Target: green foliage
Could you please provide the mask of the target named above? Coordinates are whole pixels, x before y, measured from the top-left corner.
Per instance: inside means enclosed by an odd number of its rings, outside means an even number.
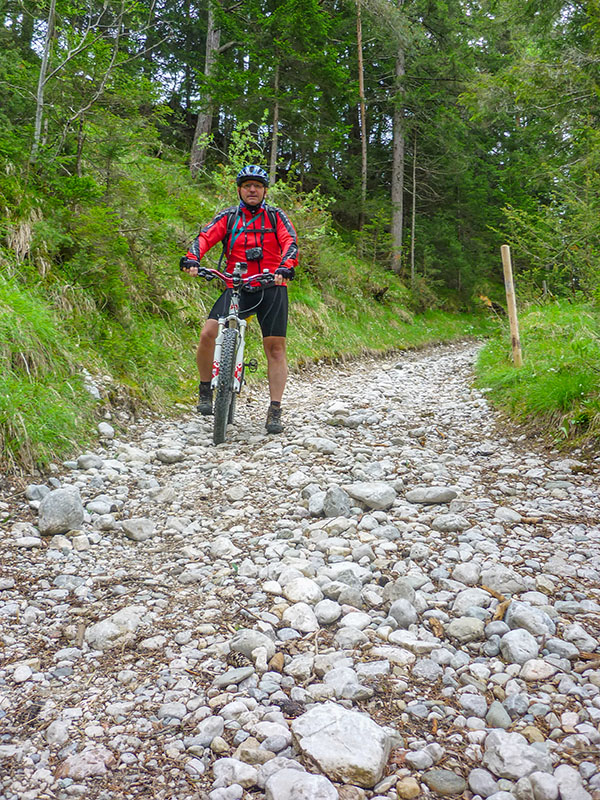
[[[348,259],[336,240],[324,246],[317,276],[319,283],[311,276],[308,281],[301,271],[298,279],[290,287],[290,311],[291,319],[288,346],[291,362],[300,365],[323,358],[341,358],[369,353],[399,351],[428,343],[448,341],[458,337],[484,335],[490,322],[480,315],[466,315],[454,316],[440,312],[430,312],[420,317],[414,317],[406,308],[408,293],[394,274],[379,265],[373,266],[353,258]]]
[[[390,263],[393,247],[393,242],[389,229],[391,220],[389,214],[382,208],[375,210],[369,219],[357,233],[356,239],[357,245],[357,254],[373,265],[377,263]]]
[[[39,295],[23,290],[14,279],[0,278],[0,449],[4,463],[13,468],[47,464],[54,457],[72,450],[76,441],[86,440],[89,431],[92,400],[83,387],[81,372],[84,364],[90,365],[96,361],[92,354],[79,348],[74,340],[64,331],[59,317],[50,310]]]
[[[479,385],[490,389],[489,398],[522,420],[551,433],[558,442],[565,439],[580,441],[596,439],[600,434],[600,319],[597,312],[587,304],[551,303],[541,308],[533,306],[522,315],[520,322],[524,365],[519,369],[513,368],[510,350],[510,336],[505,325],[501,326],[498,336],[482,350],[477,367]]]
[[[485,67],[473,79],[461,99],[474,113],[473,119],[497,130],[497,142],[493,157],[503,166],[499,174],[503,198],[498,207],[504,207],[505,220],[491,219],[491,226],[512,245],[515,261],[533,296],[540,293],[543,284],[559,297],[582,290],[589,298],[597,293],[600,238],[598,207],[598,123],[600,84],[596,62],[599,27],[597,9],[594,5],[554,2],[543,4],[524,4],[509,0],[499,0],[494,16],[488,19],[489,34],[486,41],[497,41],[499,46],[492,59],[486,46]]]
[[[518,255],[517,264],[524,280],[529,286],[530,294],[540,294],[545,284],[546,291],[560,296],[566,293],[575,294],[580,291],[600,301],[600,178],[595,171],[585,181],[584,186],[577,186],[572,178],[566,181],[561,193],[554,194],[548,203],[541,204],[533,211],[518,209],[508,205],[505,209],[507,224],[507,240]]]

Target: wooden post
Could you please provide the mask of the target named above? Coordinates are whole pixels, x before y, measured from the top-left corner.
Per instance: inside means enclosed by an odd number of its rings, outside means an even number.
[[[511,262],[510,249],[509,245],[501,245],[501,251],[508,312],[510,327],[513,358],[514,365],[517,367],[522,367],[522,357],[519,333],[516,303]]]

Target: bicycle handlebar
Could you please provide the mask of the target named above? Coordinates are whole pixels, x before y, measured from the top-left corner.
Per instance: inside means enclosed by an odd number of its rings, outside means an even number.
[[[218,278],[229,287],[231,288],[235,279],[238,278],[240,282],[239,286],[246,291],[257,291],[268,286],[276,284],[273,273],[261,273],[245,277],[240,273],[236,274],[235,269],[233,273],[222,273],[215,269],[202,267],[198,267],[197,277],[202,277],[208,281]],[[250,283],[258,283],[258,286],[251,286]]]

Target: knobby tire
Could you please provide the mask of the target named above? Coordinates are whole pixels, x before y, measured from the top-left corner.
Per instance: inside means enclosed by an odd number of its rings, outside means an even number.
[[[214,409],[213,441],[215,445],[225,442],[227,425],[230,418],[230,413],[233,397],[233,378],[238,337],[238,330],[228,328],[224,331],[219,372]]]
[[[232,398],[229,410],[228,423],[233,424],[235,415],[237,398],[238,398],[240,392],[232,392]],[[245,368],[245,364],[242,364],[241,374],[239,378],[240,390],[244,383]]]
[[[235,415],[236,403],[237,397],[237,393],[233,392],[229,408],[228,417],[228,424],[233,424]]]

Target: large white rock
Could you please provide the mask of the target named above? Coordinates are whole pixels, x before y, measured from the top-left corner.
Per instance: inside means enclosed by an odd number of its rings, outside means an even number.
[[[251,659],[253,651],[260,647],[265,648],[267,653],[268,660],[273,657],[275,653],[275,645],[272,639],[262,632],[249,629],[240,629],[234,635],[230,641],[230,650],[241,653],[249,659]]]
[[[131,606],[120,610],[107,618],[87,628],[85,632],[85,640],[91,648],[98,650],[104,650],[130,643],[135,638],[135,633],[141,622],[141,617],[147,610],[142,606]]]
[[[228,559],[239,555],[243,552],[226,536],[220,536],[215,539],[210,548],[211,555],[215,558],[221,558]]]
[[[142,542],[152,537],[155,529],[155,523],[150,519],[142,517],[123,520],[121,524],[125,536],[133,541]]]
[[[414,664],[416,660],[416,655],[412,652],[403,646],[380,645],[375,647],[370,651],[373,656],[386,659],[395,666],[408,666]],[[404,645],[404,641],[395,638],[396,630],[389,636],[389,641],[395,644]]]
[[[462,616],[466,614],[469,609],[473,607],[486,608],[490,605],[492,598],[490,594],[482,589],[475,587],[460,591],[457,595],[453,603],[452,608],[455,614]]]
[[[405,497],[408,502],[414,504],[433,504],[448,503],[457,497],[457,492],[449,487],[435,486],[424,486],[414,488],[406,493]]]
[[[298,681],[307,681],[310,677],[312,673],[314,661],[314,656],[308,652],[300,655],[293,657],[289,664],[284,669],[285,674],[290,675]]]
[[[556,624],[546,612],[528,603],[520,601],[512,601],[507,610],[505,616],[505,621],[509,628],[514,629],[521,628],[526,630],[536,637],[541,635],[550,636],[554,635],[556,631]]]
[[[303,633],[309,633],[319,629],[319,624],[317,618],[311,607],[307,603],[301,602],[297,602],[285,610],[282,617],[283,623],[287,626]]]
[[[52,535],[61,534],[80,527],[84,518],[84,508],[78,491],[73,489],[56,489],[47,494],[40,502],[39,511],[38,527],[41,535]]]
[[[520,734],[506,731],[499,729],[494,729],[487,737],[485,743],[485,752],[483,758],[483,766],[499,777],[516,781],[534,772],[552,772],[552,763],[549,755],[529,744],[524,736]]]
[[[90,453],[86,453],[81,455],[77,459],[77,465],[78,469],[84,470],[89,469],[102,469],[103,463],[103,459],[95,454]]]
[[[579,623],[573,623],[565,627],[562,638],[566,641],[572,643],[581,650],[586,650],[590,652],[594,651],[598,645],[598,641],[588,634],[584,627]]]
[[[237,759],[233,758],[223,758],[216,761],[213,765],[214,782],[212,787],[217,788],[227,787],[233,784],[238,784],[244,788],[248,788],[256,785],[258,774],[256,768]]]
[[[224,730],[224,718],[220,716],[209,716],[199,722],[193,735],[194,743],[200,746],[208,747],[216,736],[221,736]]]
[[[149,463],[153,460],[153,453],[145,451],[132,445],[122,443],[118,446],[119,453],[118,460],[128,463],[133,463],[135,462],[144,464]]]
[[[383,510],[390,508],[397,496],[395,491],[391,484],[384,481],[374,481],[372,482],[358,482],[344,485],[342,488],[353,498],[363,503],[372,509]]]
[[[481,584],[501,594],[516,594],[524,591],[528,588],[525,579],[513,570],[501,564],[495,564],[481,572]]]
[[[522,518],[521,514],[514,510],[503,506],[499,506],[494,513],[494,518],[502,522],[511,523],[516,523],[521,522]]]
[[[530,659],[524,663],[519,674],[519,677],[526,681],[543,681],[547,680],[557,672],[557,667],[548,662],[543,659]]]
[[[101,744],[94,744],[86,747],[81,752],[70,755],[59,767],[56,772],[56,778],[70,778],[76,780],[82,780],[89,777],[106,775],[107,771],[115,765],[115,757],[111,751]]]
[[[481,620],[473,617],[468,617],[464,616],[450,621],[445,630],[447,635],[452,639],[457,640],[460,644],[464,644],[484,638],[485,623]]]
[[[284,769],[293,771],[296,773],[304,773],[306,770],[299,762],[293,759],[278,756],[257,767],[258,773],[258,777],[257,784],[260,788],[264,789],[268,780],[276,773]]]
[[[522,665],[531,659],[537,658],[539,651],[539,646],[536,640],[529,632],[524,629],[519,628],[510,631],[503,635],[500,641],[500,649],[503,657],[507,662]]]
[[[533,793],[534,800],[558,800],[559,794],[558,782],[555,776],[541,772],[533,772],[528,777]]]
[[[351,507],[351,502],[347,492],[337,486],[333,486],[327,490],[323,502],[323,512],[326,517],[332,518],[340,516],[345,517],[349,516]]]
[[[438,516],[432,521],[432,528],[437,531],[444,532],[457,532],[465,530],[471,527],[471,523],[462,515],[451,513]]]
[[[554,777],[558,784],[561,798],[568,798],[568,800],[591,800],[591,795],[583,788],[581,776],[578,771],[570,765],[564,764],[560,764],[554,772]]]
[[[307,437],[304,442],[304,446],[308,449],[313,450],[325,454],[334,454],[338,449],[339,445],[333,440],[323,437],[311,436],[313,437]]]
[[[292,722],[292,732],[297,745],[303,754],[313,760],[330,779],[371,789],[381,778],[392,746],[392,741],[384,729],[378,725],[365,714],[348,710],[330,702],[314,707]]]
[[[300,577],[290,581],[285,584],[283,591],[285,598],[292,603],[303,602],[313,605],[323,599],[323,594],[317,583],[310,579],[305,577]]]
[[[314,611],[319,624],[324,625],[330,624],[336,621],[341,615],[341,606],[335,601],[328,599],[323,599],[315,605]]]
[[[335,800],[339,798],[338,791],[326,777],[305,772],[301,773],[294,769],[281,769],[268,779],[266,783],[266,800]]]

